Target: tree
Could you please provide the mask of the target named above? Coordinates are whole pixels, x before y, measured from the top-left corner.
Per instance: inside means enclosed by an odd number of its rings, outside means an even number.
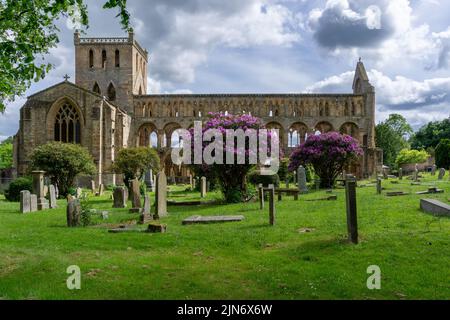
[[[435,150],[436,165],[441,168],[450,168],[450,139],[444,139],[440,141]]]
[[[158,154],[156,150],[148,147],[136,147],[134,148],[128,148],[120,150],[117,157],[116,161],[114,162],[113,169],[117,173],[122,173],[124,176],[124,181],[127,186],[129,181],[136,178],[141,181],[146,171],[151,169],[154,171],[159,171],[160,164],[160,160]]]
[[[412,134],[412,129],[403,116],[396,114],[392,114],[386,121],[382,122],[376,126],[376,145],[383,150],[384,165],[385,164],[391,167],[396,167],[396,159],[399,152],[403,149],[410,149],[407,140],[408,136]]]
[[[305,166],[309,164],[313,166],[316,173],[320,178],[321,182],[320,184],[321,188],[332,188],[338,175],[343,171],[344,167],[357,160],[363,153],[358,141],[348,135],[343,135],[337,132],[332,132],[319,135],[310,136],[304,143],[293,150],[290,157],[289,171],[297,170],[300,165]]]
[[[254,145],[250,146],[250,141],[245,138],[245,143],[242,149],[238,148],[237,144],[231,145],[227,145],[227,141],[221,140],[222,145],[217,150],[223,154],[221,159],[217,154],[216,160],[223,163],[206,164],[206,163],[195,165],[202,167],[202,170],[207,170],[216,177],[223,195],[226,202],[231,203],[235,203],[240,202],[247,198],[247,181],[246,177],[250,170],[257,165],[250,163],[250,157],[255,155]],[[226,130],[237,130],[241,129],[244,133],[248,130],[255,130],[257,133],[260,129],[264,129],[261,119],[247,114],[236,115],[219,113],[209,113],[209,118],[204,124],[202,128],[202,136],[205,140],[205,133],[214,130],[221,135],[223,140],[226,136]],[[203,142],[203,152],[212,145],[221,141],[213,137],[211,143]],[[259,145],[264,145],[270,153],[272,149],[270,143],[260,140]],[[227,154],[232,155],[235,160],[233,164],[227,163]],[[243,156],[244,159],[243,164],[239,164],[236,160],[238,156]],[[276,139],[268,132],[268,140]],[[191,129],[191,137],[195,137],[194,129]],[[190,147],[194,150],[193,142]],[[194,156],[195,151],[191,153]]]
[[[1,144],[0,142],[0,169],[4,169],[11,168],[13,164],[13,150],[12,137],[10,137],[2,142]]]
[[[65,196],[68,194],[70,186],[72,188],[75,177],[80,174],[85,174],[90,175],[95,174],[96,170],[92,157],[87,149],[77,144],[70,144],[58,142],[50,142],[35,149],[30,157],[32,170],[43,170],[50,179],[52,183],[58,187],[60,195]]]
[[[86,1],[82,0],[59,0],[55,1],[43,0],[2,0],[0,4],[0,41],[1,45],[0,56],[0,112],[4,112],[6,102],[13,101],[15,97],[23,94],[33,80],[36,82],[44,78],[53,65],[42,62],[42,57],[49,52],[50,48],[55,47],[59,41],[57,32],[59,31],[55,23],[61,16],[68,17],[81,26],[88,27],[88,15]],[[121,24],[124,29],[129,29],[129,14],[126,8],[126,0],[107,0],[103,7],[105,9],[118,8]]]
[[[415,150],[404,149],[399,152],[396,159],[396,162],[399,167],[405,164],[416,164],[425,162],[430,156],[426,151],[422,150],[423,151]]]
[[[412,148],[417,149],[424,149],[428,150],[435,149],[442,139],[450,139],[450,118],[442,121],[430,122],[426,125],[419,129],[412,137],[410,141]]]

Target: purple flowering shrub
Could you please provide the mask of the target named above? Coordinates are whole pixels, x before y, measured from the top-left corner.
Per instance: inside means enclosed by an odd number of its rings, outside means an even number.
[[[249,129],[253,129],[257,131],[264,128],[264,126],[259,118],[246,114],[237,115],[218,113],[209,113],[209,118],[202,126],[203,134],[210,129],[217,129],[223,134],[223,164],[218,164],[208,165],[204,164],[200,165],[190,165],[195,173],[202,173],[211,180],[213,175],[217,180],[217,182],[227,202],[232,203],[240,202],[247,197],[247,190],[246,177],[249,171],[256,166],[249,163],[250,156],[258,155],[255,146],[249,147],[249,139],[246,139],[245,146],[243,150],[245,158],[245,164],[237,164],[237,156],[242,150],[237,148],[236,143],[234,147],[226,145],[226,129],[242,129],[244,132]],[[234,154],[235,164],[226,164],[226,152]],[[194,128],[190,129],[191,137],[194,137]],[[206,146],[212,142],[203,142],[203,150]],[[266,144],[270,153],[270,143],[266,140]],[[271,136],[269,131],[268,136],[269,142]],[[194,149],[191,155],[194,156]]]
[[[311,136],[301,145],[292,152],[290,159],[289,170],[294,171],[301,165],[312,165],[316,173],[320,178],[322,188],[331,188],[334,184],[337,177],[347,165],[356,160],[363,154],[362,150],[357,140],[348,135],[343,135],[337,132],[330,132],[324,134]]]

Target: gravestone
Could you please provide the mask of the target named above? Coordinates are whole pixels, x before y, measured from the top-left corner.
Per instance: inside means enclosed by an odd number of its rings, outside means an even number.
[[[77,198],[81,198],[82,194],[82,189],[79,187],[76,188],[76,193],[75,197]]]
[[[126,187],[119,186],[121,187],[117,187],[114,189],[113,198],[114,199],[113,208],[126,208],[127,204],[127,199],[126,195],[127,191]]]
[[[140,191],[140,183],[138,179],[134,179],[132,180],[131,181],[131,197],[132,207],[129,212],[140,212],[142,207]]]
[[[264,189],[262,184],[259,184],[258,187],[258,191],[260,206],[260,210],[263,210],[264,208]]]
[[[432,166],[431,175],[433,176],[437,175],[436,174],[437,167],[435,164]]]
[[[140,216],[139,224],[144,224],[148,222],[152,219],[150,211],[151,206],[150,201],[148,194],[145,194],[144,197],[144,206]]]
[[[450,205],[446,204],[434,199],[421,199],[420,202],[420,208],[425,212],[430,213],[437,216],[450,216]]]
[[[46,197],[47,197],[49,191],[49,187],[46,185],[44,185],[43,190],[43,196]]]
[[[155,213],[154,217],[155,219],[159,219],[159,218],[167,215],[167,179],[164,171],[162,171],[157,174],[156,183],[156,192],[155,199],[156,197],[155,206]]]
[[[297,182],[298,178],[297,180],[298,174],[297,176],[297,171],[296,169],[293,173],[293,177],[294,181],[293,180],[294,185],[296,185],[298,181]]]
[[[196,180],[195,176],[193,179],[192,188],[194,191],[196,188],[197,178]]]
[[[200,189],[201,193],[201,197],[203,198],[205,197],[207,192],[206,189],[206,177],[201,177],[201,185]]]
[[[275,223],[275,190],[273,184],[270,188],[269,186],[269,222],[272,227]]]
[[[191,175],[189,175],[189,183],[192,188],[193,188],[193,176]]]
[[[98,189],[97,193],[96,191],[96,196],[102,196],[104,192],[104,185],[101,183],[100,182]]]
[[[285,180],[285,186],[287,190],[289,187],[289,180],[287,177]]]
[[[347,219],[347,225],[349,240],[353,243],[357,245],[358,241],[357,213],[356,192],[356,178],[351,175],[347,175],[346,180],[346,197]]]
[[[167,226],[166,224],[150,223],[148,226],[147,230],[144,232],[149,233],[165,233],[167,230]]]
[[[207,193],[210,192],[210,181],[207,181],[206,184],[206,191]]]
[[[414,176],[414,180],[416,183],[419,179],[419,172],[417,168],[414,170],[414,174],[413,178]]]
[[[443,179],[445,175],[445,169],[443,168],[442,167],[439,171],[438,180],[443,180]]]
[[[388,179],[388,175],[386,167],[385,169],[384,167],[382,171],[383,179],[387,179],[386,180]]]
[[[245,219],[245,217],[241,215],[237,216],[192,216],[187,218],[182,221],[182,225],[199,224],[207,224],[218,223],[233,222],[237,222],[241,221]]]
[[[57,204],[56,191],[55,186],[51,184],[49,187],[49,194],[50,192],[49,201],[49,205],[50,209],[53,209],[57,208]]]
[[[80,200],[78,199],[72,199],[74,200],[68,202],[66,211],[67,219],[67,223],[68,227],[75,227],[80,225],[81,211],[81,207]]]
[[[382,192],[382,180],[379,178],[377,178],[377,194],[381,194]]]
[[[399,179],[402,180],[403,178],[403,170],[401,167],[398,172],[399,174]]]
[[[44,171],[34,171],[32,172],[33,182],[33,192],[31,192],[37,196],[37,209],[39,210],[43,210],[48,209],[48,202],[44,195]]]
[[[30,196],[30,212],[34,212],[38,211],[38,200],[37,195],[33,194],[32,194]]]
[[[103,220],[107,220],[109,218],[109,214],[108,211],[102,211],[101,215]]]
[[[20,192],[20,212],[23,213],[27,213],[31,212],[31,195],[30,191],[26,190],[24,190]]]
[[[94,180],[91,180],[91,191],[94,195],[96,192],[96,185]]]
[[[297,170],[297,178],[299,191],[302,193],[308,193],[307,183],[306,178],[306,171],[304,167],[302,166],[300,166]]]

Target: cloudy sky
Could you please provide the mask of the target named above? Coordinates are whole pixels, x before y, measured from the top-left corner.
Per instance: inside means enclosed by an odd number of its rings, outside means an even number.
[[[149,93],[252,93],[351,92],[351,85],[356,62],[361,56],[377,93],[377,122],[384,120],[391,113],[402,113],[416,129],[429,121],[440,120],[450,116],[450,1],[445,0],[151,0],[128,0],[137,39],[150,52]],[[64,19],[59,22],[61,43],[53,49],[47,59],[56,66],[49,76],[29,89],[27,95],[59,82],[66,73],[74,77],[73,25]],[[99,5],[105,1],[87,1],[90,15],[90,26],[86,36],[125,36],[114,16],[116,12],[102,10]],[[0,116],[0,139],[17,133],[19,118],[19,108],[25,102],[23,97],[9,105],[6,113]]]

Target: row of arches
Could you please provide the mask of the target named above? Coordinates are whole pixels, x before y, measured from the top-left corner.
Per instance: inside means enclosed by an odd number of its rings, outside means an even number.
[[[112,84],[114,83],[110,83],[107,88],[106,93],[106,95],[109,101],[115,101],[116,99],[116,90],[114,85]],[[101,91],[100,87],[97,82],[95,82],[93,87],[92,91],[100,95],[102,95],[102,91]]]
[[[193,101],[157,101],[139,102],[135,104],[134,111],[135,116],[144,118],[165,117],[175,118],[182,117],[189,117],[200,118],[210,112],[219,112],[235,114],[249,114],[261,117],[337,117],[354,117],[365,116],[363,98],[351,98],[332,101],[334,99],[322,100],[320,98],[314,99],[309,99],[299,101],[277,102],[252,102],[249,100],[247,105],[237,102],[236,104],[222,101],[199,102]]]
[[[345,122],[339,128],[334,128],[332,124],[326,121],[320,121],[313,128],[309,128],[304,122],[296,122],[290,125],[286,130],[281,123],[275,122],[270,122],[265,125],[267,129],[279,129],[280,145],[286,148],[293,148],[305,142],[308,136],[335,131],[339,131],[340,133],[350,135],[364,145],[367,140],[366,135],[361,140],[361,133],[358,125],[352,122]],[[137,146],[149,146],[154,148],[163,147],[178,147],[182,145],[182,142],[175,130],[182,128],[180,124],[172,122],[165,125],[162,129],[158,129],[153,123],[146,123],[139,128],[137,135]],[[185,129],[191,128],[194,125],[192,124]]]
[[[104,48],[101,52],[101,68],[105,69],[107,66],[108,56],[107,52]],[[89,68],[93,69],[94,67],[95,69],[95,53],[93,49],[89,49]],[[117,48],[114,52],[114,65],[116,68],[120,68],[120,52]]]

